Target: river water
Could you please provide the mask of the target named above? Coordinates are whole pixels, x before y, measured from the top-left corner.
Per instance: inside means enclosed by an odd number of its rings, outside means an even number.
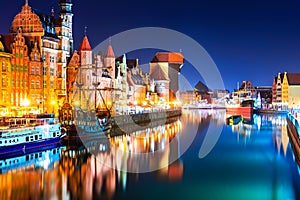
[[[98,141],[93,141],[80,146],[64,146],[6,160],[6,165],[1,164],[0,186],[0,199],[158,199],[238,199],[271,200],[300,199],[300,176],[299,169],[294,160],[287,133],[285,116],[277,115],[254,115],[254,120],[230,126],[226,124],[226,112],[219,110],[195,110],[193,111],[184,111],[180,119],[172,123],[112,138],[103,138]]]

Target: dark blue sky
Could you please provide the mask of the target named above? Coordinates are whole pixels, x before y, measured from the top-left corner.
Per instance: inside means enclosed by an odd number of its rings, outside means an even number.
[[[236,87],[237,81],[250,80],[256,85],[271,85],[273,76],[279,72],[300,72],[300,0],[277,0],[269,1],[259,0],[243,1],[205,0],[193,1],[189,0],[181,1],[158,0],[146,1],[135,0],[126,2],[117,0],[109,1],[81,0],[74,0],[74,34],[75,46],[77,50],[84,34],[84,26],[88,26],[88,35],[92,48],[109,37],[123,31],[134,28],[151,26],[168,28],[184,33],[199,42],[206,50],[215,62],[221,73],[226,87],[230,90]],[[25,0],[13,0],[7,1],[1,0],[0,25],[0,33],[7,33],[14,16],[20,11]],[[29,0],[29,5],[44,12],[50,12],[52,6],[58,13],[58,0]],[[192,84],[196,84],[199,77],[190,72],[191,66],[187,65],[182,69],[182,73],[189,76]],[[152,56],[141,56],[148,54],[136,53],[141,62],[149,62]]]

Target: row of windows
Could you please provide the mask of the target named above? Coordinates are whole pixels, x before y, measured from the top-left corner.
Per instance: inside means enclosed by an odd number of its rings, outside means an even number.
[[[15,78],[17,79],[12,78],[11,80],[11,84],[14,88],[14,86],[19,87],[26,87],[28,86],[27,81],[26,79],[21,79]],[[35,81],[36,80],[32,80],[31,83],[31,88],[34,89],[39,89],[41,88],[39,80]],[[4,88],[8,86],[9,85],[9,81],[6,77],[2,77],[2,88]],[[50,82],[50,88],[54,88],[54,82],[52,79]],[[44,80],[43,83],[43,87],[46,88],[47,88],[47,80]]]
[[[31,83],[31,89],[40,89],[40,81],[36,81],[32,80]]]
[[[31,75],[40,75],[40,68],[38,65],[37,67],[33,66],[31,68]]]
[[[22,72],[27,73],[28,71],[28,67],[27,66],[23,66],[17,65],[12,64],[11,67],[11,71],[14,72]]]
[[[18,58],[19,58],[19,53],[17,52],[16,51],[15,57]],[[23,56],[24,58],[23,53],[20,53],[20,57],[22,60]]]
[[[26,73],[28,72],[28,68],[27,66],[11,65],[11,71],[14,72],[22,72]],[[41,71],[40,73],[40,67],[38,66],[32,66],[31,69],[31,75],[40,75]],[[53,76],[55,75],[55,71],[54,68],[50,68],[50,75]],[[46,67],[43,67],[43,75],[47,75],[47,71]],[[2,71],[6,71],[6,68],[2,68]]]
[[[27,80],[25,79],[21,79],[15,78],[17,79],[12,78],[11,80],[11,84],[12,86],[21,87],[27,87],[28,85],[27,84]]]

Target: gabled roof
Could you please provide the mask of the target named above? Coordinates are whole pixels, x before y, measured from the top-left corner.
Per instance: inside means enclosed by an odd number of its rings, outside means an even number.
[[[275,80],[277,84],[278,78],[279,74],[280,76],[280,80],[282,84],[284,77],[284,73],[279,73],[276,78]]]
[[[105,57],[110,58],[115,58],[115,56],[111,45],[109,45],[106,52]]]
[[[194,89],[196,91],[200,93],[208,93],[210,90],[205,84],[200,81],[196,84],[196,85]]]
[[[26,33],[38,32],[41,33],[45,30],[44,29],[41,22],[39,17],[31,8],[31,7],[26,4],[22,7],[22,8],[21,12],[17,14],[14,18],[13,23],[12,21],[10,32],[17,33],[20,26],[21,27],[22,27],[23,32]]]
[[[79,52],[80,51],[92,51],[91,47],[88,40],[87,36],[85,35],[80,46]]]
[[[289,85],[300,85],[300,73],[287,73],[287,77]]]
[[[184,62],[184,58],[182,54],[179,52],[160,52],[156,53],[156,54],[151,61],[151,63],[161,62],[176,63],[182,63]]]
[[[239,90],[246,90],[244,89],[250,90],[248,89],[252,90],[250,89],[255,89],[251,81],[249,80],[245,81],[244,80],[242,84],[239,88]]]

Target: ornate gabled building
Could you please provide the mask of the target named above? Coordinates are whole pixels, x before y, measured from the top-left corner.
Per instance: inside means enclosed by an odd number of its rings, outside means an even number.
[[[115,60],[113,51],[111,45],[109,45],[105,56],[104,57],[99,54],[93,56],[91,47],[88,40],[87,36],[85,35],[81,43],[79,50],[75,50],[75,51],[68,65],[67,81],[68,95],[69,99],[68,102],[73,104],[76,107],[80,107],[85,110],[92,110],[96,109],[101,110],[105,110],[107,105],[110,109],[112,105],[112,92],[111,88],[114,88],[115,72],[113,65],[115,64]]]
[[[1,85],[2,90],[5,89],[7,98],[11,101],[10,105],[4,105],[9,107],[9,115],[21,115],[29,112],[33,113],[38,112],[56,112],[66,95],[66,71],[67,61],[72,53],[73,49],[72,22],[72,0],[60,0],[60,10],[59,17],[56,19],[53,9],[50,15],[42,13],[28,5],[28,1],[26,0],[25,4],[22,8],[21,12],[16,15],[11,23],[10,34],[1,36],[0,40],[4,48],[4,52],[10,54],[11,60],[11,67],[8,72],[11,76],[10,80],[10,84]]]
[[[257,92],[251,81],[247,80],[245,81],[243,81],[241,85],[238,89],[234,91],[232,96],[235,101],[239,103],[240,103],[245,100],[253,99],[257,97]]]
[[[145,103],[147,91],[147,86],[149,83],[148,76],[141,71],[143,70],[139,67],[138,60],[139,59],[127,59],[125,55],[121,56],[116,59],[117,63],[117,77],[121,75],[121,73],[124,80],[123,81],[127,84],[123,85],[123,90],[127,92],[125,94],[123,91],[123,98],[126,99],[129,104],[142,105]]]
[[[285,72],[283,73],[278,73],[278,76],[274,78],[273,83],[273,87],[274,89],[274,85],[276,82],[276,92],[273,91],[273,99],[275,96],[275,102],[273,102],[274,104],[277,108],[286,109],[300,106],[300,73],[289,73]]]

